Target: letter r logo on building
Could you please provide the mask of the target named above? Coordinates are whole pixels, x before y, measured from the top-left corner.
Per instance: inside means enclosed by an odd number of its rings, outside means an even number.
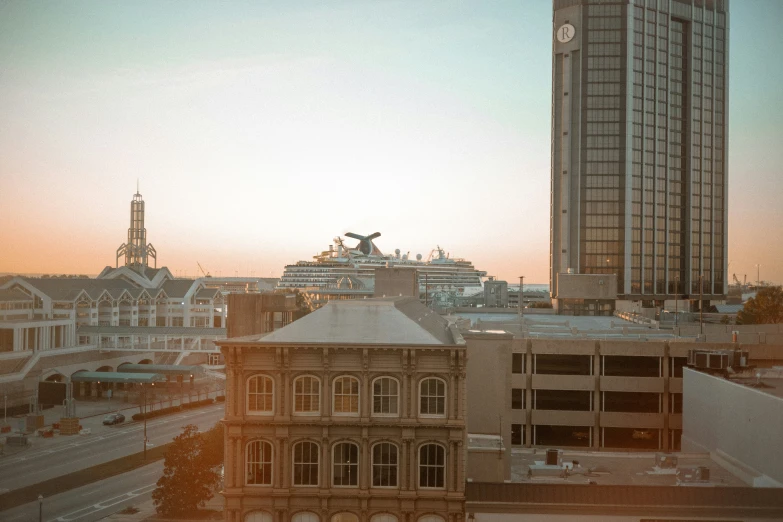
[[[565,24],[558,28],[556,34],[557,40],[561,43],[566,43],[572,40],[575,35],[575,28],[570,24]]]

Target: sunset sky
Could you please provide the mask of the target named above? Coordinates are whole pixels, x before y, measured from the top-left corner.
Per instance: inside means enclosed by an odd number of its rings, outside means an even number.
[[[376,243],[382,250],[427,254],[439,244],[454,257],[468,258],[480,269],[513,282],[548,283],[549,252],[551,53],[552,0],[426,1],[62,2],[0,1],[0,272],[95,274],[115,261],[115,249],[126,240],[130,201],[138,182],[146,203],[148,240],[157,248],[159,262],[177,274],[197,276],[197,261],[215,275],[281,276],[284,265],[311,257],[344,232],[383,233]],[[783,0],[732,0],[730,13],[729,272],[755,281],[758,263],[762,280],[783,282],[783,121],[783,39],[780,34]]]

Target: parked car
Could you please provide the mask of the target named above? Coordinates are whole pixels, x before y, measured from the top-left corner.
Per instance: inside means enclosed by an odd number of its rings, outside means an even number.
[[[641,440],[652,440],[654,436],[653,432],[650,430],[637,430],[639,429],[633,431],[632,435],[632,439]]]
[[[104,417],[103,422],[104,425],[112,425],[124,422],[125,418],[124,414],[118,413],[114,413],[108,415]]]

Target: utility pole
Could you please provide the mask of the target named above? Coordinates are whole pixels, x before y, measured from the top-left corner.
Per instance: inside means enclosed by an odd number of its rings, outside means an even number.
[[[427,284],[428,278],[428,274],[425,272],[424,276],[425,280],[425,306],[428,306],[428,282]]]
[[[757,287],[756,289],[757,295],[760,288],[760,264],[756,264],[757,272]]]
[[[146,463],[147,455],[147,402],[147,391],[144,383],[142,383],[143,397],[143,418],[144,426],[143,436],[144,438],[143,459]]]
[[[678,322],[678,304],[679,282],[679,276],[676,277],[675,299],[675,328],[677,328]]]
[[[699,276],[700,304],[699,302],[700,313],[699,315],[700,321],[700,334],[703,336],[703,298],[703,277],[701,273]]]
[[[519,276],[520,281],[519,296],[519,302],[518,306],[519,310],[519,313],[520,319],[523,315],[523,286],[524,276]]]

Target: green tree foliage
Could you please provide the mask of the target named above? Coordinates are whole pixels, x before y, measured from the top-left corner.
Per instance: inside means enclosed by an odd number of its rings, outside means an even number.
[[[176,437],[165,455],[163,476],[157,481],[157,487],[152,496],[158,514],[164,517],[179,518],[191,516],[209,500],[213,497],[215,488],[220,482],[219,466],[222,462],[222,426],[218,426],[201,435],[196,426],[191,424],[183,427],[183,433]],[[217,427],[220,431],[221,449],[218,453],[215,449],[218,440]]]
[[[295,302],[298,309],[293,314],[293,320],[299,319],[307,315],[313,311],[312,307],[306,298],[306,296],[297,289],[284,289],[276,291],[279,293],[288,294],[295,294]]]
[[[783,322],[783,288],[780,286],[769,286],[759,289],[755,297],[748,300],[745,304],[742,310],[738,313],[736,323],[745,325],[752,324],[770,324]]]

